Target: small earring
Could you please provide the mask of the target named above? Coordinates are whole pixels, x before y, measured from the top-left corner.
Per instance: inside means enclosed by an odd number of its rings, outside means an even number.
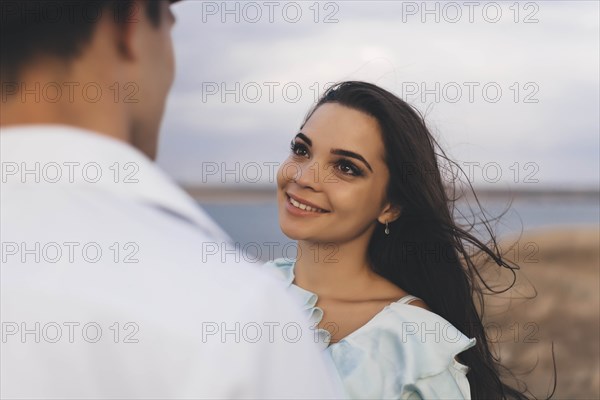
[[[389,230],[388,221],[386,221],[385,226],[385,234],[388,235],[389,235],[390,231]]]

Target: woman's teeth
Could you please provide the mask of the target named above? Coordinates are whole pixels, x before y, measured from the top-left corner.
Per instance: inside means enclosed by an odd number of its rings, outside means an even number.
[[[314,208],[307,205],[301,203],[297,201],[290,197],[290,203],[297,208],[304,210],[313,212],[317,212],[321,213],[325,211],[317,208]]]

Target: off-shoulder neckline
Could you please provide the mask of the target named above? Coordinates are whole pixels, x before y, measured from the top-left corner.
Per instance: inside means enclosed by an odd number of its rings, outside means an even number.
[[[407,295],[396,301],[392,302],[386,306],[378,312],[370,319],[367,322],[334,343],[330,343],[329,346],[330,347],[344,341],[352,340],[352,336],[355,336],[361,333],[361,331],[366,330],[369,325],[373,325],[375,320],[378,320],[384,313],[386,314],[393,307],[402,306],[406,306],[416,308],[438,317],[438,315],[422,307],[404,303],[399,302],[406,297],[412,295]],[[316,295],[318,300],[318,295],[314,294]],[[294,284],[295,286],[300,287],[298,286]]]
[[[407,297],[413,296],[409,294],[397,300],[392,302],[385,306],[378,312],[371,317],[367,322],[345,336],[336,342],[332,343],[329,335],[328,347],[330,348],[344,341],[346,341],[359,334],[369,326],[374,324],[374,321],[380,319],[382,314],[386,314],[392,307],[407,306],[419,309],[426,313],[425,315],[433,316],[437,318],[443,318],[431,311],[419,306],[404,303],[400,302]],[[284,266],[287,267],[288,275],[285,277],[288,285],[297,288],[314,298],[314,302],[312,308],[319,309],[323,315],[323,310],[315,304],[318,302],[319,296],[315,293],[299,286],[294,283],[295,277],[294,269],[295,265],[295,261],[284,260],[283,266],[281,260],[282,259],[280,259],[271,261],[279,267]],[[322,319],[322,315],[318,322],[319,324]]]

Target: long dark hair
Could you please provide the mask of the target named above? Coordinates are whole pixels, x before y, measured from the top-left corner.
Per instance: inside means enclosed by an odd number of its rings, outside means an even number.
[[[385,159],[390,175],[387,191],[388,200],[401,208],[401,216],[389,225],[389,235],[384,234],[384,229],[376,229],[369,243],[368,256],[372,267],[377,273],[411,294],[423,299],[432,311],[446,319],[467,336],[476,339],[476,345],[459,355],[461,362],[471,368],[467,374],[473,399],[526,399],[526,393],[510,386],[501,379],[501,370],[505,370],[491,351],[483,325],[484,295],[495,290],[482,278],[477,261],[481,255],[513,273],[519,266],[503,258],[489,223],[485,219],[481,221],[491,237],[485,244],[472,231],[475,225],[462,226],[455,219],[456,186],[454,178],[450,184],[443,182],[439,159],[446,161],[446,166],[459,166],[450,160],[429,131],[421,114],[407,103],[393,94],[373,84],[352,81],[336,84],[328,89],[306,117],[305,122],[320,105],[332,102],[363,112],[378,121],[385,149]],[[477,198],[472,186],[468,183],[471,193]]]

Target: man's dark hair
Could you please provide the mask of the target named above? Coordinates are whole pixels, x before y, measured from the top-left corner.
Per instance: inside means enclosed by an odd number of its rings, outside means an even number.
[[[38,56],[53,56],[67,61],[78,56],[91,39],[97,23],[103,15],[109,15],[118,24],[136,22],[140,16],[133,0],[0,0],[0,79],[4,81],[17,80],[21,69]],[[147,0],[144,5],[146,14],[154,26],[158,27],[160,23],[160,2],[155,0]]]

